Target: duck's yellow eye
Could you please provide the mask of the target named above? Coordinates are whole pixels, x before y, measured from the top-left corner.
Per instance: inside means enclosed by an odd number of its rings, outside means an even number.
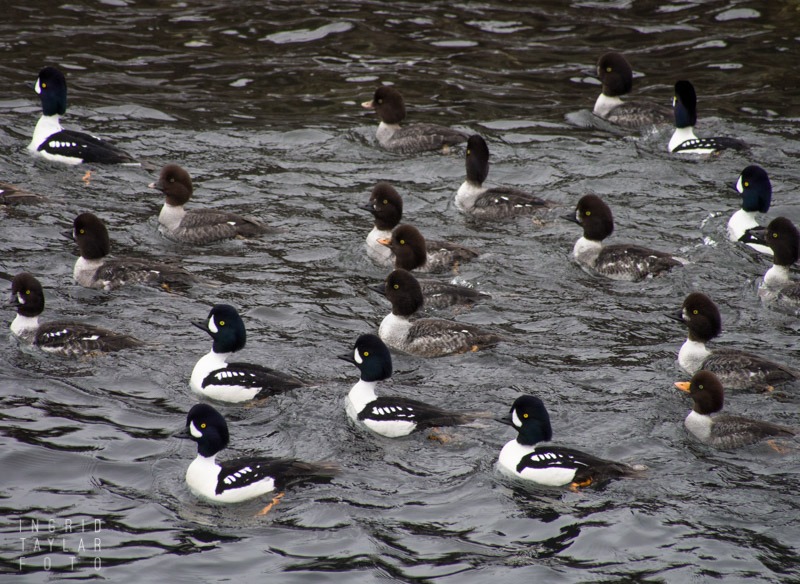
[[[85,230],[84,232],[84,229],[80,229],[79,232],[80,234],[84,234]]]
[[[46,83],[42,83],[41,86],[41,88],[45,88],[47,87]]]
[[[395,290],[399,289],[399,285],[398,284],[394,284],[393,287]]]
[[[401,239],[400,242],[401,245],[404,245],[405,243],[405,241]]]
[[[529,416],[529,414],[525,413],[522,415],[524,416],[522,417],[527,419]]]
[[[749,182],[744,182],[743,185],[744,183],[744,187],[749,187]]]
[[[201,430],[202,429],[206,428],[206,423],[201,423],[200,428],[201,426]]]
[[[590,216],[591,215],[591,211],[586,211],[585,214],[586,216]]]
[[[27,290],[26,289],[25,294],[28,295],[30,294],[30,290]]]
[[[611,71],[612,73],[612,67],[608,67],[607,66],[606,71],[610,73]]]
[[[388,200],[384,199],[383,202],[384,205],[388,204]]]
[[[219,324],[221,326],[225,326],[225,321],[220,321]]]
[[[383,100],[382,99],[378,99],[378,103],[381,104]]]
[[[175,181],[175,179],[171,177],[169,180],[170,183],[174,183]]]
[[[700,390],[704,389],[704,386],[702,385],[700,385],[698,386]]]
[[[466,153],[467,155],[471,154],[471,150],[469,149],[467,149]]]
[[[778,234],[776,233],[774,233],[772,234],[773,238],[777,238],[778,236]]]
[[[364,357],[368,357],[369,356],[369,352],[367,351],[366,350],[363,354]]]
[[[696,309],[695,309],[691,312],[695,315],[699,314],[699,311]]]

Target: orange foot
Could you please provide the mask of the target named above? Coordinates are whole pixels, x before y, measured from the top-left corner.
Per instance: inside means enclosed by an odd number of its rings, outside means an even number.
[[[166,283],[162,283],[161,286],[166,292],[171,293],[172,291],[170,286]]]
[[[266,515],[272,508],[280,502],[280,500],[284,495],[284,493],[280,493],[273,497],[272,502],[256,514],[255,513],[254,517],[258,517]]]
[[[789,452],[789,448],[779,444],[775,440],[771,440],[771,439],[766,441],[767,444],[777,452],[780,454],[786,454]]]
[[[582,482],[572,482],[570,485],[570,490],[577,492],[579,488],[585,487],[590,485],[593,481],[593,480],[594,479],[590,478]]]
[[[428,437],[428,439],[438,441],[443,444],[445,444],[453,439],[452,438],[443,434],[436,428],[431,428],[431,433]]]
[[[90,182],[91,175],[93,174],[93,171],[89,170],[88,169],[82,179],[83,182],[88,186]]]
[[[475,352],[479,350],[481,348],[477,345],[473,345],[470,351],[471,352]]]
[[[245,406],[247,408],[255,407],[259,407],[265,403],[268,399],[267,397],[261,399],[252,401]]]
[[[444,145],[442,149],[442,154],[446,155],[450,153],[450,149],[448,145]]]

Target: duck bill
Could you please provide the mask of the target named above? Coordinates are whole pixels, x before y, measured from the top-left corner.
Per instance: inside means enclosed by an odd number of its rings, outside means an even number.
[[[338,355],[337,358],[352,364],[356,364],[356,363],[352,354],[344,354],[342,355]]]
[[[742,236],[737,240],[743,243],[750,243],[767,244],[767,229],[764,227],[755,227],[746,230]]]
[[[60,231],[60,235],[65,238],[71,241],[74,241],[74,230],[66,230],[61,232]]]
[[[161,191],[165,190],[164,189],[164,185],[160,180],[149,184],[147,188],[155,189]]]
[[[172,434],[173,439],[174,438],[185,439],[192,439],[192,437],[188,428],[189,427],[185,427],[182,429]]]
[[[372,285],[368,286],[369,289],[380,294],[384,296],[386,295],[385,285],[385,281],[381,283],[376,285]]]
[[[688,393],[690,392],[690,382],[675,382],[674,384],[676,388],[680,389],[680,390],[685,392]]]
[[[198,321],[192,321],[191,324],[204,332],[211,334],[207,328],[206,323]]]
[[[378,239],[377,242],[378,243],[387,247],[390,247],[391,241],[389,238],[380,238],[382,239]]]
[[[367,109],[374,109],[374,104],[372,100],[369,101],[363,102],[362,101],[361,107]]]
[[[514,427],[513,421],[512,420],[510,412],[509,414],[505,415],[506,416],[494,418],[494,420],[503,424],[508,425]]]
[[[678,322],[684,325],[686,325],[686,323],[684,319],[683,320],[683,315],[682,311],[676,311],[678,312],[670,313],[665,313],[664,317],[665,316],[670,319]]]
[[[375,214],[376,211],[373,203],[372,202],[368,202],[358,207],[360,208],[358,209],[365,210],[374,214]]]
[[[575,213],[571,213],[573,214],[569,214],[561,216],[561,218],[567,221],[572,222],[578,224],[580,224],[577,218]]]

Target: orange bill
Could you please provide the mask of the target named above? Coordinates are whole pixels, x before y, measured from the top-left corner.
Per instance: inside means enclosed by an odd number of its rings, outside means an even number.
[[[371,99],[370,101],[362,102],[362,104],[361,104],[363,108],[367,108],[371,109],[374,107],[373,102]]]
[[[690,382],[675,382],[674,385],[679,389],[683,391],[688,393],[689,392]]]
[[[376,240],[378,243],[385,246],[389,246],[391,240],[388,238],[384,238]]]

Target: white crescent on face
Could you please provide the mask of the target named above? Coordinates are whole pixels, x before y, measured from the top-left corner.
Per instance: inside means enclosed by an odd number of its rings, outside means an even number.
[[[512,411],[512,421],[513,425],[517,428],[521,428],[522,424],[518,416],[516,409]]]
[[[41,94],[40,78],[37,78],[37,81],[34,89],[37,94]]]
[[[742,176],[740,175],[736,184],[736,189],[740,194],[743,193],[743,185]]]
[[[18,299],[18,303],[23,305],[27,302],[26,301],[24,297],[21,293],[18,293],[17,297]]]
[[[218,331],[218,329],[214,321],[213,315],[209,320],[208,324],[208,328],[211,332],[216,334]]]
[[[192,436],[199,439],[203,436],[202,432],[199,431],[194,424],[193,420],[191,423],[190,421],[189,429]]]
[[[358,350],[359,349],[355,349],[354,354],[354,358],[355,362],[359,365],[363,363],[363,360]]]

